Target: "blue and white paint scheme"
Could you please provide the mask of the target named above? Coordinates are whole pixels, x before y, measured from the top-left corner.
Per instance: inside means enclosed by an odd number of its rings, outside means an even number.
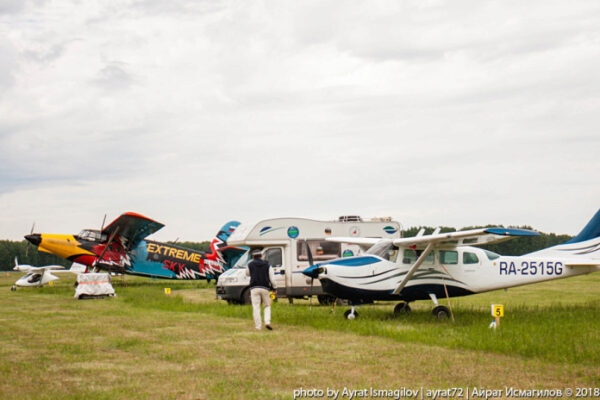
[[[324,291],[339,298],[348,300],[353,304],[367,303],[377,300],[401,300],[393,312],[397,314],[409,311],[408,303],[417,300],[431,299],[435,303],[434,314],[440,318],[449,317],[449,309],[438,304],[438,297],[455,297],[580,275],[600,271],[600,211],[598,211],[578,236],[565,243],[518,257],[504,256],[473,246],[496,243],[516,237],[540,235],[530,230],[503,228],[484,228],[448,233],[439,233],[439,229],[431,235],[425,235],[421,232],[415,237],[393,239],[345,238],[331,238],[327,240],[358,244],[368,249],[365,254],[314,265],[304,270],[304,274],[312,278],[318,278]],[[354,318],[357,314],[353,308],[345,314],[347,318]]]

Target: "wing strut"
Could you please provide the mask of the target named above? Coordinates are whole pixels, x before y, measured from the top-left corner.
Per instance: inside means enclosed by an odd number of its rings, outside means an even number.
[[[404,278],[393,292],[394,296],[395,295],[399,294],[416,271],[425,260],[432,250],[434,246],[434,242],[428,242],[427,246],[419,257],[410,269]]]

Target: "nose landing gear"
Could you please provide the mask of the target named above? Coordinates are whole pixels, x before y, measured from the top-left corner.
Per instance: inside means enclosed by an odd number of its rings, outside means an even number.
[[[344,317],[349,320],[353,320],[357,318],[359,314],[355,311],[355,307],[353,305],[350,310],[346,310],[344,313]]]

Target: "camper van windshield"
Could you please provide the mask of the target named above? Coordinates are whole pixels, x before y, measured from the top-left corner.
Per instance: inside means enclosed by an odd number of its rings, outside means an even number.
[[[247,251],[245,254],[240,257],[233,267],[234,268],[238,269],[242,269],[246,268],[250,258],[250,251]]]
[[[395,262],[398,254],[398,247],[394,246],[391,240],[383,240],[378,243],[372,246],[366,253],[367,254],[375,255],[390,261]]]

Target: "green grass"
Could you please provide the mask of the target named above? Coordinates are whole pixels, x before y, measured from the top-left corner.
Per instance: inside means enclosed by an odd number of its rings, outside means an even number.
[[[453,306],[456,322],[441,322],[431,316],[429,302],[419,302],[408,316],[393,317],[393,304],[379,304],[358,308],[360,317],[353,321],[345,320],[342,315],[346,307],[337,307],[333,313],[331,308],[303,303],[291,305],[284,301],[273,304],[274,323],[295,326],[309,326],[319,330],[337,331],[361,335],[389,338],[397,341],[440,346],[451,349],[480,350],[503,354],[515,354],[561,363],[599,365],[600,359],[600,299],[574,303],[552,302],[547,297],[541,304],[506,298],[500,293],[499,297],[506,307],[506,317],[502,319],[500,328],[494,331],[487,328],[492,320],[489,308],[491,303],[478,296],[469,301],[461,299]],[[185,312],[198,312],[247,320],[251,318],[251,308],[247,306],[233,306],[222,302],[194,303],[181,296],[166,298],[157,291],[145,287],[123,300],[137,307]],[[489,298],[495,294],[487,294]]]
[[[440,388],[459,385],[475,385],[493,388],[505,385],[526,388],[564,387],[568,385],[600,386],[600,274],[547,283],[451,300],[457,322],[441,322],[432,318],[430,301],[412,303],[413,313],[399,318],[392,318],[393,304],[384,303],[360,307],[358,320],[346,321],[342,315],[346,307],[321,307],[303,300],[291,305],[284,299],[273,305],[273,320],[276,330],[271,332],[253,330],[250,306],[231,306],[215,299],[214,287],[204,282],[170,282],[127,277],[124,283],[114,280],[117,298],[79,301],[73,299],[72,279],[63,279],[49,288],[8,290],[18,275],[0,276],[0,398],[112,398],[142,399],[149,398],[214,399],[258,398],[289,399],[296,387],[354,387],[397,388],[403,386]],[[497,332],[489,330],[491,303],[504,303],[506,316]],[[164,295],[165,286],[174,289],[171,296]]]

